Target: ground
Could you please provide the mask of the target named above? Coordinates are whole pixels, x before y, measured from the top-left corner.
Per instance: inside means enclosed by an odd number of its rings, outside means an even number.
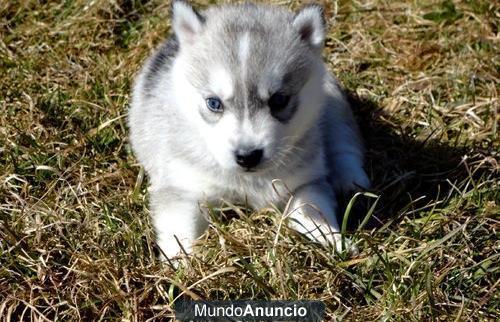
[[[258,212],[232,207],[237,216],[225,216],[227,209],[213,211],[214,222],[186,267],[176,270],[155,260],[156,249],[147,206],[147,180],[131,152],[127,135],[126,119],[131,82],[141,63],[170,32],[169,2],[161,0],[96,0],[36,1],[0,1],[0,318],[7,321],[34,320],[113,320],[131,321],[160,320],[172,316],[172,304],[181,299],[317,299],[326,302],[327,320],[499,320],[499,154],[499,26],[500,6],[494,1],[481,0],[369,1],[323,1],[330,28],[323,57],[348,91],[367,145],[366,169],[374,183],[371,194],[358,196],[353,207],[346,207],[345,233],[351,236],[360,250],[358,255],[335,255],[281,225],[279,210],[269,209]],[[297,0],[273,2],[295,9],[303,5]],[[218,1],[196,1],[199,8]]]

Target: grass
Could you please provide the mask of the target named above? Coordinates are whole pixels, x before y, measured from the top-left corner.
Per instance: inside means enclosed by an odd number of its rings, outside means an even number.
[[[359,230],[355,225],[367,212],[357,201],[346,223],[361,252],[355,256],[333,256],[326,250],[280,225],[280,214],[273,208],[254,213],[238,207],[236,219],[223,209],[214,212],[214,222],[187,266],[177,271],[155,260],[154,234],[148,217],[146,181],[129,147],[125,122],[131,82],[142,61],[169,32],[169,2],[156,0],[35,1],[19,0],[0,2],[0,318],[5,321],[92,320],[152,321],[172,317],[172,305],[181,298],[204,299],[320,299],[326,303],[328,320],[499,320],[499,153],[499,6],[488,0],[362,1],[325,1],[325,11],[331,26],[325,49],[325,59],[349,92],[368,147],[366,167],[374,183],[373,193],[380,197],[369,223]],[[298,1],[275,1],[291,8],[301,7]],[[358,200],[373,206],[374,198],[360,196]]]

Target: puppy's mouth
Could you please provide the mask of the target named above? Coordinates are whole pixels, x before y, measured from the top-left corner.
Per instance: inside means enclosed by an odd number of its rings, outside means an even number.
[[[255,173],[259,172],[262,168],[261,165],[258,166],[250,168],[249,167],[243,168],[245,167],[240,167],[238,168],[238,172],[243,173],[247,173],[252,174],[250,173]]]
[[[257,173],[263,173],[272,168],[273,164],[270,159],[265,159],[258,165],[254,167],[240,167],[239,172],[243,172],[242,173],[251,175]]]

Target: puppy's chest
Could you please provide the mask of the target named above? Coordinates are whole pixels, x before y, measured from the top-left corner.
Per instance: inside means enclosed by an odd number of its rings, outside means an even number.
[[[210,202],[217,201],[222,199],[235,203],[247,204],[256,209],[267,207],[272,204],[282,208],[296,188],[313,180],[324,176],[324,165],[320,157],[313,160],[309,166],[291,171],[280,170],[275,173],[261,174],[254,173],[244,174],[235,174],[203,170],[178,160],[169,162],[169,166],[165,169],[165,173],[157,184],[161,186],[165,185],[172,186],[191,193],[194,198],[204,199]]]
[[[220,195],[212,197],[219,198],[226,198],[234,202],[248,204],[255,208],[262,208],[274,204],[279,206],[288,198],[288,194],[282,188],[281,180],[275,180],[271,178],[254,176],[230,178],[222,185],[217,184]]]
[[[187,191],[191,191],[193,195],[208,201],[216,201],[222,199],[235,203],[248,203],[251,207],[260,208],[268,206],[270,203],[279,205],[288,199],[289,195],[281,180],[276,180],[271,176],[261,176],[252,174],[242,175],[235,175],[203,171],[194,167],[188,166],[180,162],[170,163],[166,178],[162,183]]]

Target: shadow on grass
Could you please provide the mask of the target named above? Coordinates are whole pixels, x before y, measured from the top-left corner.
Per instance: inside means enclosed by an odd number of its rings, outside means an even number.
[[[433,137],[434,131],[426,140],[417,140],[404,133],[404,130],[389,122],[385,111],[371,101],[360,98],[354,93],[348,93],[348,98],[351,103],[363,136],[367,150],[365,164],[365,168],[372,181],[372,192],[380,196],[377,206],[366,228],[373,228],[385,224],[389,221],[397,222],[406,215],[417,213],[418,211],[436,206],[440,208],[446,207],[447,198],[455,187],[472,178],[477,178],[484,174],[479,168],[473,171],[469,169],[463,159],[470,148],[458,144],[448,145],[439,142],[439,138]],[[348,221],[348,230],[355,230],[368,210],[368,203],[373,204],[373,200],[362,200],[355,205]],[[350,196],[339,199],[342,215]]]

